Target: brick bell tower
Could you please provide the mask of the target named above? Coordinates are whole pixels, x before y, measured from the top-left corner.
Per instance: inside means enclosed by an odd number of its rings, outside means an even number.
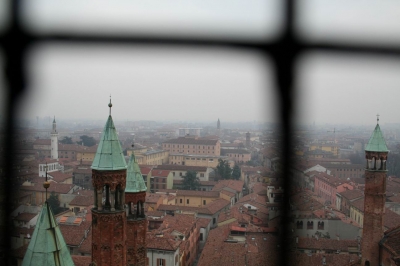
[[[128,165],[126,186],[125,191],[125,201],[128,206],[127,211],[127,266],[145,266],[147,254],[146,249],[146,240],[147,222],[144,211],[144,205],[147,187],[146,186],[138,164],[135,157],[133,151]]]
[[[126,214],[124,206],[127,166],[113,121],[111,115],[111,109],[112,105],[110,100],[109,106],[110,110],[109,116],[104,128],[92,166],[92,181],[94,189],[94,207],[92,210],[92,261],[91,265],[102,266],[119,265],[123,266],[127,265],[126,258]]]
[[[386,183],[387,171],[386,166],[388,153],[388,149],[379,125],[379,116],[378,114],[377,124],[365,149],[366,160],[365,181],[365,194],[364,209],[363,232],[361,247],[362,259],[362,265],[379,265],[379,243],[383,237],[384,229],[383,219],[385,210],[386,188]]]

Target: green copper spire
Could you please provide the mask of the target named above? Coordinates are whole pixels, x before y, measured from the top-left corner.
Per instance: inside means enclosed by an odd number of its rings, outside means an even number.
[[[143,177],[140,171],[140,169],[133,152],[132,152],[130,160],[128,165],[127,172],[127,176],[125,192],[127,193],[131,193],[147,191],[147,188],[143,179]]]
[[[97,170],[117,170],[126,169],[127,167],[126,163],[120,143],[118,137],[111,115],[111,108],[112,106],[111,99],[109,105],[110,109],[110,114],[104,128],[97,150],[95,157],[92,164],[91,168]]]
[[[71,255],[52,212],[46,200],[37,220],[36,226],[22,263],[22,266],[38,265],[43,266],[50,266],[55,265],[59,266],[68,265],[74,265]]]
[[[381,131],[380,128],[379,124],[377,124],[373,132],[365,149],[365,151],[380,152],[389,152],[385,140]]]

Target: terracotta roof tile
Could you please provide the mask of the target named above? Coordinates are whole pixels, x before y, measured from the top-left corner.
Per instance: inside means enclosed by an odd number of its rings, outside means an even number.
[[[93,195],[89,196],[85,196],[79,195],[74,198],[69,204],[70,205],[83,206],[87,207],[92,205],[94,204],[94,200],[93,193],[90,193]]]
[[[237,192],[242,192],[244,184],[244,181],[240,180],[221,180],[214,186],[213,191],[219,191],[226,187],[230,188],[236,191]]]
[[[71,256],[73,261],[75,265],[76,266],[87,266],[92,262],[91,257],[92,256],[83,256],[73,255]]]

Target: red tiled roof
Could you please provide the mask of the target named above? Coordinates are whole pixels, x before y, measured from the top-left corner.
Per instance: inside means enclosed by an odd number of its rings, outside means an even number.
[[[59,227],[61,231],[65,241],[67,245],[72,246],[79,246],[83,241],[85,237],[85,230],[88,230],[91,226],[91,221],[81,221],[80,225],[75,225],[59,224]]]
[[[240,180],[221,180],[214,186],[213,191],[219,191],[226,187],[230,188],[236,191],[237,192],[242,192],[242,190],[244,185],[244,181]]]
[[[388,249],[391,254],[395,257],[400,256],[400,225],[399,225],[396,227],[386,231],[382,240],[382,246],[383,246]]]
[[[386,207],[384,217],[383,222],[384,220],[384,226],[389,229],[393,228],[400,225],[400,215],[394,212],[387,208]]]
[[[14,219],[15,220],[24,222],[28,222],[31,221],[34,217],[38,215],[36,212],[36,214],[34,213],[21,213],[17,215]]]
[[[361,197],[363,197],[364,193],[363,191],[356,189],[352,190],[348,190],[338,193],[343,197],[349,200],[351,200]]]
[[[148,175],[148,174],[152,169],[152,167],[144,166],[140,166],[140,170],[143,176],[144,175]]]
[[[72,173],[63,173],[59,171],[54,171],[56,172],[52,172],[48,173],[48,176],[51,176],[55,182],[60,183],[64,181],[69,178],[72,178]]]
[[[34,145],[51,145],[51,139],[36,139],[33,144]]]
[[[225,190],[221,190],[220,193],[226,195],[230,197],[234,197],[235,195],[235,193]]]
[[[88,234],[88,236],[81,244],[78,250],[80,252],[78,253],[91,254],[92,252],[92,234],[91,230]]]
[[[351,203],[352,206],[363,212],[364,212],[364,198],[362,198],[357,200],[356,200]]]
[[[208,238],[200,257],[197,266],[220,265],[246,265],[251,266],[260,265],[277,265],[278,252],[266,252],[266,250],[276,250],[277,240],[275,236],[264,234],[249,234],[245,236],[245,242],[226,242],[230,233],[229,225],[223,225],[225,226],[220,226],[210,231]]]
[[[171,144],[181,144],[206,145],[216,145],[218,141],[218,140],[207,139],[203,139],[199,138],[198,139],[192,138],[180,137],[180,138],[168,140],[162,143]]]
[[[73,255],[71,256],[75,266],[88,266],[92,261],[91,256],[85,256]]]
[[[350,265],[349,261],[357,262],[359,259],[357,254],[336,254],[316,253],[312,253],[310,257],[307,253],[298,253],[298,252],[293,254],[290,258],[290,265],[302,266],[318,266],[322,265],[323,256],[325,257],[326,265],[333,266],[339,266]]]
[[[177,197],[181,196],[185,196],[202,197],[206,197],[219,198],[219,192],[217,191],[205,191],[187,190],[178,190],[176,195]]]
[[[164,170],[168,170],[185,171],[190,171],[203,172],[207,171],[207,167],[201,166],[196,166],[178,165],[159,165],[155,167],[157,168],[156,169]]]
[[[349,246],[350,247],[358,247],[358,243],[357,240],[351,240],[345,239],[341,240],[333,239],[319,238],[318,240],[315,238],[299,238],[297,247],[300,249],[310,249],[321,250],[319,249],[326,250],[335,250],[348,251]]]
[[[71,184],[63,184],[51,182],[50,187],[49,186],[48,190],[50,193],[54,191],[55,193],[60,194],[66,194],[71,191],[74,186],[75,188],[75,185]],[[21,186],[20,189],[22,191],[28,191],[45,192],[45,190],[42,183],[38,183],[31,186]]]
[[[170,171],[166,170],[163,170],[153,169],[151,172],[152,177],[167,177],[169,175]]]
[[[146,234],[146,248],[149,249],[165,250],[174,251],[178,248],[182,241],[178,240],[171,236],[166,236],[158,237],[156,236],[156,232],[151,232]]]
[[[74,198],[69,204],[69,205],[78,206],[83,206],[87,207],[94,204],[94,200],[93,193],[92,194],[91,192],[92,196],[85,196],[79,195]]]

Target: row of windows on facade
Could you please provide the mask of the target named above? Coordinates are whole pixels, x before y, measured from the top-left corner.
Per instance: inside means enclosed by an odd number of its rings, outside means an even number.
[[[181,172],[179,172],[179,176],[183,177],[181,176],[185,175]],[[204,177],[204,173],[200,173],[200,177]],[[174,173],[173,171],[173,177],[177,176],[176,175],[175,171]]]
[[[232,157],[240,157],[239,153],[238,155],[236,154],[228,154],[228,156]],[[241,157],[244,157],[244,155],[243,153]],[[233,155],[234,155],[235,156],[233,156]],[[237,155],[238,156],[236,156],[236,155]]]
[[[308,221],[307,224],[307,230],[313,230],[314,228],[314,222],[312,221]],[[322,221],[317,223],[317,230],[324,230],[324,222]],[[296,224],[296,228],[299,229],[303,229],[303,221],[297,221]]]
[[[57,169],[57,168],[55,164],[51,164],[47,165],[48,169],[47,170],[49,171]],[[43,165],[40,165],[39,168],[40,166],[40,171],[45,171],[45,167],[47,166]]]
[[[183,199],[179,199],[179,203],[183,204],[181,203],[183,203]],[[186,204],[189,204],[190,200],[189,202],[189,199],[186,199]],[[206,200],[203,200],[203,205],[206,205]],[[175,199],[175,203],[177,203],[177,199]]]
[[[177,151],[173,150],[172,151],[172,152],[185,153],[185,151],[183,150],[175,150]],[[188,151],[187,149],[187,153],[190,153],[189,149]],[[207,151],[208,154],[211,152]],[[204,153],[205,153],[205,151],[201,152]]]
[[[210,148],[211,147],[212,150],[213,148],[214,150],[214,146],[209,146],[207,146],[207,149],[210,149]],[[164,147],[170,147],[169,143],[168,145],[164,145]],[[186,148],[191,148],[190,147],[190,145],[186,145],[187,146]],[[192,149],[193,148],[197,147],[194,145],[192,145]],[[203,149],[205,149],[205,146],[203,146],[202,145],[202,150]],[[172,145],[172,148],[175,148],[175,145]],[[177,145],[177,148],[180,148],[180,145]],[[182,145],[182,148],[185,148],[185,147],[185,145]],[[201,149],[200,147],[201,147],[200,145],[199,147],[198,145],[198,149]]]
[[[337,171],[359,171],[360,172],[364,170],[362,169],[337,169]]]

